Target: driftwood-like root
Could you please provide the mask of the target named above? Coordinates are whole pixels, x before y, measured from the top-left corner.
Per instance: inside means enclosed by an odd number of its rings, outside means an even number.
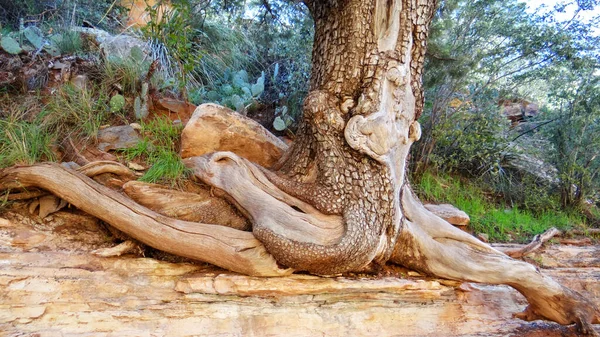
[[[254,224],[259,224],[282,236],[298,242],[305,242],[322,245],[330,245],[339,241],[344,232],[343,222],[340,216],[323,214],[310,205],[281,191],[266,178],[262,170],[250,162],[230,152],[219,152],[210,155],[185,159],[184,164],[193,170],[194,174],[206,183],[225,191],[243,209],[243,213],[248,215]]]
[[[533,252],[543,246],[542,245],[556,236],[559,236],[563,233],[557,229],[553,227],[541,234],[536,235],[530,243],[522,247],[502,250],[505,254],[513,258],[520,258],[524,256]]]
[[[405,187],[402,200],[407,219],[403,225],[403,229],[391,261],[428,274],[450,279],[473,282],[510,285],[526,297],[529,303],[525,311],[514,316],[526,320],[547,319],[563,324],[576,324],[583,334],[596,334],[591,323],[600,323],[600,313],[594,304],[576,292],[565,287],[543,274],[532,265],[512,258],[465,233],[428,211],[416,198],[409,187]]]
[[[104,221],[137,240],[157,249],[177,255],[210,263],[234,271],[250,275],[271,276],[289,275],[293,270],[280,268],[261,243],[250,233],[218,225],[182,221],[166,217],[137,204],[130,199],[94,181],[86,176],[72,170],[66,169],[57,164],[46,163],[27,167],[14,167],[0,171],[0,191],[14,186],[25,187],[36,187],[45,189],[78,208]]]
[[[179,191],[170,189],[164,186],[136,181],[131,181],[123,185],[123,190],[128,196],[138,203],[156,212],[166,216],[186,221],[208,223],[221,225],[241,230],[247,231],[251,231],[251,226],[247,219],[239,214],[233,206],[223,199],[212,195],[209,188],[202,190],[198,190],[193,193]]]

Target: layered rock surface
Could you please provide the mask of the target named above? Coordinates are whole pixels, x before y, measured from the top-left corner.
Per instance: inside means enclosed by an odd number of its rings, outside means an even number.
[[[101,258],[90,253],[93,249],[109,247],[114,244],[103,224],[91,217],[66,211],[60,211],[46,218],[26,217],[12,211],[0,216],[0,336],[577,336],[574,328],[539,322],[528,323],[511,318],[513,314],[526,306],[523,297],[509,287],[457,283],[418,276],[411,272],[401,277],[364,275],[329,278],[301,275],[282,278],[261,278],[238,275],[205,264],[173,263],[133,255],[111,258]],[[597,258],[600,248],[596,246],[579,247],[551,246],[534,256],[535,260],[553,267],[543,271],[600,303],[600,262]]]

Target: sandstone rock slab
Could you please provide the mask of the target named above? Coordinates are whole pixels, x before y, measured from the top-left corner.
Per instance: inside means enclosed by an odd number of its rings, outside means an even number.
[[[140,138],[135,129],[129,125],[125,125],[121,126],[114,126],[99,130],[98,135],[98,149],[102,151],[125,149],[136,146],[139,142]]]
[[[271,167],[277,162],[287,148],[286,144],[273,135],[258,123],[227,108],[214,104],[203,104],[197,107],[182,133],[181,140],[181,154],[182,158],[198,156],[217,151],[231,151],[253,162],[265,167]]]
[[[523,309],[527,304],[521,294],[506,286],[464,284],[419,276],[385,277],[373,275],[362,275],[327,278],[301,274],[278,278],[247,277],[201,263],[173,263],[133,255],[105,258],[92,255],[92,250],[110,245],[98,222],[63,211],[51,215],[54,219],[28,219],[12,211],[1,215],[0,245],[0,336],[340,336],[475,336],[574,337],[578,335],[574,328],[543,322],[524,322],[513,318],[512,314]],[[580,291],[596,303],[600,303],[600,269],[597,264],[575,268],[574,263],[596,260],[598,246],[578,247],[550,246],[536,253],[543,262],[549,254],[559,267],[542,271],[561,283]],[[11,244],[24,232],[44,234],[44,240],[34,245]]]
[[[459,226],[465,226],[469,224],[470,220],[469,216],[463,211],[450,204],[438,204],[440,205],[432,204],[425,204],[424,206],[431,212],[450,223],[451,224]]]

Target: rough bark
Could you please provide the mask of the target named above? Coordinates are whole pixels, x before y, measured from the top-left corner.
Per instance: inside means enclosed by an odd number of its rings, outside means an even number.
[[[306,1],[316,25],[311,91],[305,101],[303,118],[296,141],[272,171],[265,170],[229,152],[218,152],[208,156],[188,158],[184,161],[204,182],[225,192],[228,197],[252,223],[252,233],[219,226],[180,221],[164,217],[137,204],[117,193],[57,165],[42,165],[9,169],[0,174],[0,182],[4,187],[35,186],[48,190],[81,209],[94,215],[150,246],[184,256],[209,262],[239,272],[257,275],[283,275],[295,270],[324,275],[373,269],[387,262],[392,262],[426,273],[451,279],[511,285],[526,297],[531,306],[519,317],[528,320],[542,318],[565,324],[576,323],[583,333],[594,333],[591,323],[599,321],[598,311],[591,302],[540,273],[534,266],[513,259],[459,230],[426,210],[413,194],[406,178],[406,162],[411,144],[420,138],[420,126],[417,120],[423,108],[421,75],[426,47],[428,26],[434,11],[434,2],[425,0],[338,0]],[[275,262],[289,268],[280,268]]]

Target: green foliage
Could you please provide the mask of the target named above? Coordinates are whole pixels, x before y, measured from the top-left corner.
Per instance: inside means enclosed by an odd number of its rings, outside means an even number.
[[[110,111],[114,113],[122,111],[126,104],[125,99],[122,95],[118,94],[116,94],[111,98],[109,103],[110,109]]]
[[[478,176],[485,172],[497,170],[502,157],[501,150],[506,147],[508,140],[509,121],[499,113],[497,108],[491,103],[492,99],[479,96],[477,100],[469,102],[462,102],[455,108],[447,107],[448,114],[436,122],[435,127],[432,131],[431,140],[436,145],[428,156],[427,160],[436,167],[450,171],[459,171],[474,176]],[[423,118],[425,124],[433,123],[426,118],[432,118],[430,114]],[[418,144],[417,151],[422,148],[423,144]]]
[[[255,82],[249,82],[249,75],[244,69],[236,72],[227,71],[223,78],[223,82],[217,85],[215,89],[207,92],[203,90],[196,91],[192,97],[195,104],[200,104],[206,102],[214,102],[228,107],[240,113],[245,114],[247,109],[253,104],[255,104],[264,91],[265,81],[265,76],[264,71],[261,75]]]
[[[56,32],[50,37],[51,44],[45,48],[50,54],[55,55],[66,55],[75,54],[79,52],[84,50],[84,44],[80,33],[71,30],[67,28],[63,28]]]
[[[84,1],[72,0],[47,0],[43,1],[33,0],[0,0],[0,22],[12,29],[17,29],[22,22],[34,23],[45,31],[50,27],[80,25],[85,21],[103,29],[111,29],[120,27],[120,17],[126,11],[113,0]]]
[[[281,106],[276,109],[275,113],[276,117],[273,123],[273,126],[275,130],[279,131],[283,131],[289,127],[294,123],[294,118],[288,113],[288,109],[287,106]]]
[[[53,160],[54,156],[51,147],[53,139],[51,134],[46,132],[37,122],[29,122],[14,118],[0,119],[0,168],[15,165],[30,165],[40,161]]]
[[[464,211],[470,216],[471,220],[469,227],[474,233],[486,233],[492,242],[503,242],[510,241],[527,242],[531,240],[534,235],[539,234],[553,227],[563,230],[585,223],[583,216],[559,210],[547,210],[535,213],[530,210],[510,207],[496,201],[494,194],[487,192],[478,184],[473,181],[467,182],[447,174],[434,174],[428,170],[413,185],[418,195],[424,200],[437,203],[449,203]]]
[[[2,36],[0,43],[1,46],[7,53],[16,55],[21,53],[22,49],[19,43],[13,38],[9,36]]]
[[[178,144],[181,131],[181,127],[174,125],[168,118],[160,118],[147,122],[141,122],[142,128],[141,132],[143,136],[142,141],[135,147],[124,151],[125,157],[129,160],[140,158],[146,161],[150,166],[149,170],[139,180],[154,183],[159,182],[175,184],[178,179],[186,178],[187,170],[183,164],[176,148],[174,144]]]
[[[137,95],[142,89],[142,79],[147,75],[151,62],[151,61],[144,57],[143,53],[139,47],[133,47],[129,58],[124,58],[113,56],[105,59],[102,66],[102,81],[105,86],[109,88],[115,86],[120,87],[125,95]]]
[[[47,130],[61,136],[69,135],[72,133],[86,137],[95,138],[101,125],[103,125],[110,116],[109,100],[105,92],[94,88],[90,89],[80,89],[69,83],[59,87],[45,109],[40,115],[42,126]]]
[[[41,49],[44,45],[45,43],[43,34],[40,29],[34,26],[30,26],[25,28],[22,32],[25,37],[32,46],[37,49]]]
[[[199,46],[194,39],[198,32],[195,26],[197,18],[194,12],[194,7],[190,1],[181,1],[173,2],[171,8],[165,9],[161,6],[163,2],[159,1],[147,9],[150,20],[148,24],[141,29],[143,33],[151,42],[152,59],[158,59],[165,74],[165,78],[177,78],[178,90],[183,90],[184,95],[189,90],[199,86],[197,79],[199,75],[196,70],[196,64],[202,56]]]
[[[600,64],[595,60],[587,60],[587,62],[579,62],[576,67],[565,67],[560,70],[562,77],[551,85],[551,97],[554,102],[555,109],[552,113],[555,121],[545,129],[546,135],[550,140],[553,146],[548,151],[552,162],[559,171],[561,203],[565,207],[579,207],[600,188],[600,76],[594,75],[600,68]]]

